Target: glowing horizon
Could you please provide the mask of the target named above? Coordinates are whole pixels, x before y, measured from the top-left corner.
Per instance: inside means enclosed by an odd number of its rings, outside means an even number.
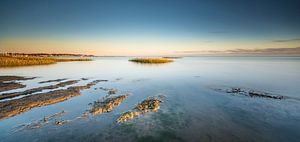
[[[300,42],[300,40],[288,40],[283,42],[269,41],[219,41],[183,40],[127,40],[74,40],[70,39],[66,40],[32,39],[7,39],[0,41],[0,52],[8,52],[31,53],[61,53],[84,54],[89,54],[101,56],[148,56],[171,55],[179,55],[183,56],[188,55],[203,55],[226,54],[230,51],[243,49],[243,51],[255,50],[274,49],[288,49],[295,48],[295,50],[287,54],[296,53],[292,55],[299,55],[299,52],[297,48]],[[270,53],[265,54],[272,54],[271,50]],[[238,54],[240,52],[235,52]]]

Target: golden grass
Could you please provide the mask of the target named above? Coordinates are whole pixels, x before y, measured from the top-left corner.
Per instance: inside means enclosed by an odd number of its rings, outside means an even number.
[[[153,64],[157,64],[166,63],[173,62],[173,60],[165,58],[133,58],[135,59],[130,59],[129,61],[138,63]]]
[[[38,57],[18,57],[2,56],[4,57],[0,57],[0,67],[9,67],[22,66],[39,65],[44,65],[53,64],[59,62],[76,61],[90,61],[93,59],[81,58],[76,58],[72,59],[64,58],[56,58]]]

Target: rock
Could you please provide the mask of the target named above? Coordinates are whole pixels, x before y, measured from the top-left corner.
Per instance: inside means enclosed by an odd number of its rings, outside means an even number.
[[[69,81],[61,82],[57,84],[53,85],[45,86],[36,88],[32,88],[21,92],[5,93],[0,96],[0,100],[3,99],[11,98],[23,95],[26,95],[34,93],[40,92],[44,90],[52,89],[56,89],[60,87],[65,87],[65,86],[74,84],[79,82],[79,80],[71,80]]]
[[[95,80],[83,86],[76,86],[68,87],[67,89],[63,89],[51,91],[49,92],[32,95],[26,96],[22,98],[1,102],[0,103],[0,120],[3,119],[17,115],[24,112],[28,111],[33,108],[38,107],[44,106],[64,101],[81,94],[80,91],[86,89],[88,89],[93,86],[97,84],[96,83],[100,82],[99,80]]]
[[[254,91],[250,91],[249,94],[250,97],[261,97],[266,98],[277,99],[281,99],[279,100],[284,99],[284,96],[277,95],[273,95],[269,93],[263,92]]]
[[[111,89],[109,89],[108,92],[109,95],[116,94],[118,90],[113,88]]]
[[[231,88],[231,89],[226,91],[226,93],[240,93],[245,91],[241,90],[241,88]]]
[[[55,125],[63,125],[69,122],[69,120],[58,120],[60,121],[55,121]]]
[[[141,102],[141,103],[137,105],[135,109],[136,109],[141,112],[143,112],[143,113],[152,111],[153,112],[157,112],[160,106],[161,101],[157,99],[148,99],[150,100],[145,100]]]
[[[122,123],[120,122],[125,122],[134,118],[138,117],[141,113],[142,112],[134,111],[130,111],[123,113],[117,120],[117,122]]]
[[[234,87],[230,88],[213,88],[213,90],[224,93],[236,95],[240,95],[252,97],[271,98],[269,99],[281,99],[279,100],[283,99],[287,98],[287,97],[280,95],[278,95],[266,92],[260,91],[249,89],[243,88]]]
[[[0,82],[13,81],[28,80],[30,80],[35,78],[37,77],[30,77],[16,76],[0,76]]]
[[[108,88],[100,87],[98,88],[104,91],[107,91],[108,95],[116,94],[118,90],[114,88]]]
[[[160,103],[163,101],[156,99],[148,99],[146,100],[145,100],[140,103],[131,111],[126,112],[121,115],[117,120],[117,122],[122,123],[120,122],[125,122],[127,121],[135,118],[142,114],[150,112],[157,112],[159,110],[160,106]]]
[[[64,79],[59,79],[51,80],[43,81],[39,82],[40,84],[45,83],[58,82],[60,82],[66,80],[68,78],[62,78]]]
[[[0,82],[0,92],[2,92],[12,90],[26,87],[27,86],[16,82],[10,82],[6,83]]]
[[[119,96],[108,98],[102,101],[95,101],[93,105],[92,106],[91,110],[89,112],[94,115],[96,115],[104,113],[111,112],[115,107],[120,105],[128,96],[129,95],[122,95],[120,96]]]
[[[15,81],[28,80],[36,78],[34,77],[30,78],[19,76],[0,76],[0,92],[12,90],[26,87],[27,86],[17,82]],[[2,96],[1,94],[0,98]]]

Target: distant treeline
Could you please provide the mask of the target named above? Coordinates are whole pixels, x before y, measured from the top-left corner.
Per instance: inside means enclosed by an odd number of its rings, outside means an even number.
[[[94,55],[78,54],[64,54],[48,53],[0,53],[0,56],[11,56],[26,57],[46,57],[61,56],[72,56],[87,57],[94,57]]]

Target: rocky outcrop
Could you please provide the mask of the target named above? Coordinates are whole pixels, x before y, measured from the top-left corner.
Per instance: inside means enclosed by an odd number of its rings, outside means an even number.
[[[36,78],[34,77],[30,77],[16,76],[0,76],[0,82],[13,81],[30,80]]]
[[[104,99],[106,100],[100,101],[95,101],[93,105],[92,106],[91,110],[89,112],[93,115],[98,115],[104,113],[110,112],[116,107],[120,105],[128,96],[129,95],[120,95],[122,96],[117,96]]]
[[[10,82],[6,83],[0,82],[0,92],[2,92],[12,90],[26,87],[27,86],[19,83],[14,82]]]
[[[26,87],[27,86],[20,83],[19,83],[15,81],[28,80],[33,79],[35,78],[30,78],[19,76],[0,76],[0,92],[1,92],[17,89]]]
[[[72,80],[63,82],[53,85],[46,86],[35,88],[29,89],[24,91],[18,92],[9,93],[5,93],[0,96],[0,100],[3,99],[12,98],[17,96],[26,95],[34,93],[40,92],[44,90],[51,89],[56,89],[60,87],[65,87],[65,86],[74,84],[79,82],[79,80]]]
[[[96,84],[102,80],[95,80],[83,86],[76,86],[68,87],[67,89],[63,89],[32,95],[26,96],[22,98],[1,102],[0,103],[0,120],[3,119],[11,117],[22,113],[28,111],[33,108],[38,107],[49,105],[64,101],[81,94],[80,91],[84,89],[88,89]]]
[[[147,99],[138,104],[133,110],[123,113],[117,120],[117,122],[125,122],[129,120],[133,119],[141,115],[142,114],[150,112],[157,112],[159,110],[160,106],[160,103],[163,101],[154,98],[152,99]]]

